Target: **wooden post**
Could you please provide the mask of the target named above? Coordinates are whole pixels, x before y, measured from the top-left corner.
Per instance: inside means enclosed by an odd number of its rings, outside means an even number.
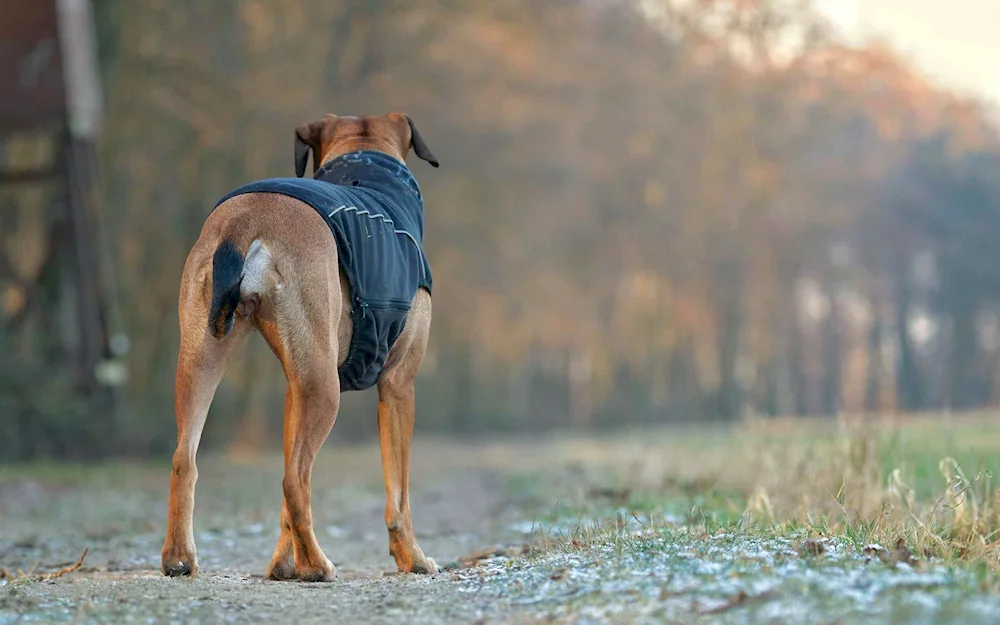
[[[95,372],[104,352],[104,331],[101,318],[101,302],[99,281],[96,272],[96,257],[92,248],[93,232],[87,201],[89,181],[82,166],[85,158],[87,146],[72,137],[68,137],[63,143],[65,150],[65,174],[69,190],[67,194],[73,244],[74,264],[73,269],[76,280],[75,288],[78,305],[78,317],[80,336],[80,352],[81,380],[90,395],[99,391]]]
[[[120,376],[100,375],[118,354],[112,353],[106,315],[108,299],[100,274],[99,199],[95,162],[95,143],[101,129],[103,108],[91,0],[56,0],[64,79],[66,87],[67,133],[65,144],[67,194],[72,226],[81,340],[81,358],[85,383],[98,408],[111,414],[117,406],[112,388],[123,381]]]
[[[58,151],[57,161],[37,170],[0,172],[0,182],[59,186],[65,189],[63,206],[68,218],[69,236],[56,252],[72,267],[67,276],[72,287],[76,337],[66,337],[70,342],[68,349],[74,355],[79,386],[91,403],[92,414],[111,426],[117,418],[114,388],[124,381],[120,359],[127,341],[109,332],[109,308],[113,306],[115,294],[105,289],[102,273],[112,269],[101,264],[99,197],[95,150],[102,123],[102,101],[91,0],[34,0],[30,2],[0,3],[0,94],[0,142],[6,141],[14,133],[40,133],[57,139]],[[35,281],[38,277],[25,276],[24,280]]]

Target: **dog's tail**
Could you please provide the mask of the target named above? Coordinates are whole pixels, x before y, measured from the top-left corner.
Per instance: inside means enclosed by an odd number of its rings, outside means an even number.
[[[241,285],[244,262],[244,258],[235,244],[231,240],[225,239],[217,247],[213,257],[212,280],[212,294],[208,321],[209,331],[212,336],[218,339],[225,337],[232,329],[234,322],[234,317],[241,298]]]

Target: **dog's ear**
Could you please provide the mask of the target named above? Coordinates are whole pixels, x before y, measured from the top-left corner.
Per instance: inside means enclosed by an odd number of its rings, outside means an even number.
[[[401,140],[403,144],[401,147],[401,153],[405,156],[406,151],[409,147],[413,148],[415,154],[420,158],[428,162],[434,167],[439,167],[439,162],[427,146],[411,118],[408,115],[400,113],[392,113],[388,117],[397,123],[401,128]]]
[[[420,158],[428,162],[435,168],[439,167],[439,163],[424,141],[411,118],[407,115],[405,117],[411,132],[411,144],[416,155]]]
[[[319,160],[322,155],[322,138],[327,125],[336,122],[336,116],[328,115],[323,119],[305,123],[297,127],[295,131],[295,147],[294,151],[295,161],[295,170],[297,177],[304,177],[310,149],[313,151],[313,172],[317,170],[320,164]]]

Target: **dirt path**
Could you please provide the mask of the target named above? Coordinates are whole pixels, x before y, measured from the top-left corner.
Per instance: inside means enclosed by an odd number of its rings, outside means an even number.
[[[318,539],[338,569],[339,580],[332,584],[274,583],[262,579],[277,537],[277,515],[280,504],[281,460],[277,456],[261,460],[208,457],[201,460],[195,515],[196,540],[202,576],[196,580],[162,578],[158,572],[167,492],[167,466],[118,465],[78,471],[64,468],[40,469],[25,475],[6,475],[0,483],[0,564],[14,579],[21,572],[50,570],[74,561],[85,546],[90,551],[82,568],[57,580],[9,583],[0,590],[0,623],[82,619],[87,622],[235,622],[283,620],[293,622],[363,622],[399,617],[409,622],[474,621],[488,614],[502,618],[500,611],[456,593],[450,572],[429,578],[396,574],[388,552],[378,448],[368,447],[325,450],[314,475],[314,515]],[[429,443],[416,449],[411,494],[418,538],[424,550],[442,565],[491,546],[519,546],[527,539],[522,527],[524,516],[508,485],[509,472],[493,465],[507,462]]]
[[[629,484],[657,483],[682,471],[664,465],[665,449],[678,456],[684,448],[644,435],[629,439],[563,439],[486,445],[422,440],[414,449],[411,495],[417,536],[424,551],[444,566],[484,549],[507,548],[517,554],[539,524],[554,532],[561,527],[579,532],[525,558],[490,558],[471,568],[452,568],[433,577],[395,574],[383,521],[384,497],[377,446],[325,448],[314,474],[314,520],[321,545],[338,568],[339,580],[326,585],[263,580],[277,536],[282,460],[277,455],[260,458],[204,457],[200,462],[194,527],[202,576],[195,580],[162,578],[158,569],[164,529],[169,468],[166,462],[156,465],[118,464],[84,469],[62,466],[0,469],[0,570],[0,623],[383,623],[623,622],[628,623],[993,623],[1000,622],[1000,595],[971,569],[930,562],[885,564],[842,537],[828,537],[821,555],[805,553],[797,546],[804,534],[714,526],[687,516],[693,505],[702,506],[711,489],[705,486],[645,503],[645,510],[659,509],[657,523],[643,513],[643,495],[627,505],[612,475],[630,466]],[[75,561],[85,547],[89,549],[84,566],[57,579],[39,580],[30,573],[54,571]],[[600,529],[577,530],[597,518],[605,519]]]

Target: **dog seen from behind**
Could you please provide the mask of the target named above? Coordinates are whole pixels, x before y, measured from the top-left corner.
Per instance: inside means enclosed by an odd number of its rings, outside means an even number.
[[[266,576],[275,580],[332,581],[336,570],[316,541],[311,514],[311,476],[314,460],[336,421],[341,391],[377,387],[379,435],[386,493],[385,519],[389,537],[389,550],[401,572],[436,573],[438,566],[420,550],[412,526],[408,488],[409,452],[414,423],[414,381],[428,342],[431,319],[431,273],[423,251],[423,199],[417,182],[404,162],[410,150],[436,168],[438,163],[408,115],[393,113],[383,117],[349,117],[328,115],[295,130],[295,178],[274,178],[248,184],[226,195],[210,214],[184,265],[179,294],[180,343],[175,385],[178,444],[173,456],[166,535],[160,567],[167,576],[197,576],[198,567],[192,522],[197,471],[196,455],[210,404],[236,349],[250,332],[258,330],[280,361],[288,382],[284,411],[284,477],[279,539]],[[304,178],[310,153],[313,161],[313,178]]]

